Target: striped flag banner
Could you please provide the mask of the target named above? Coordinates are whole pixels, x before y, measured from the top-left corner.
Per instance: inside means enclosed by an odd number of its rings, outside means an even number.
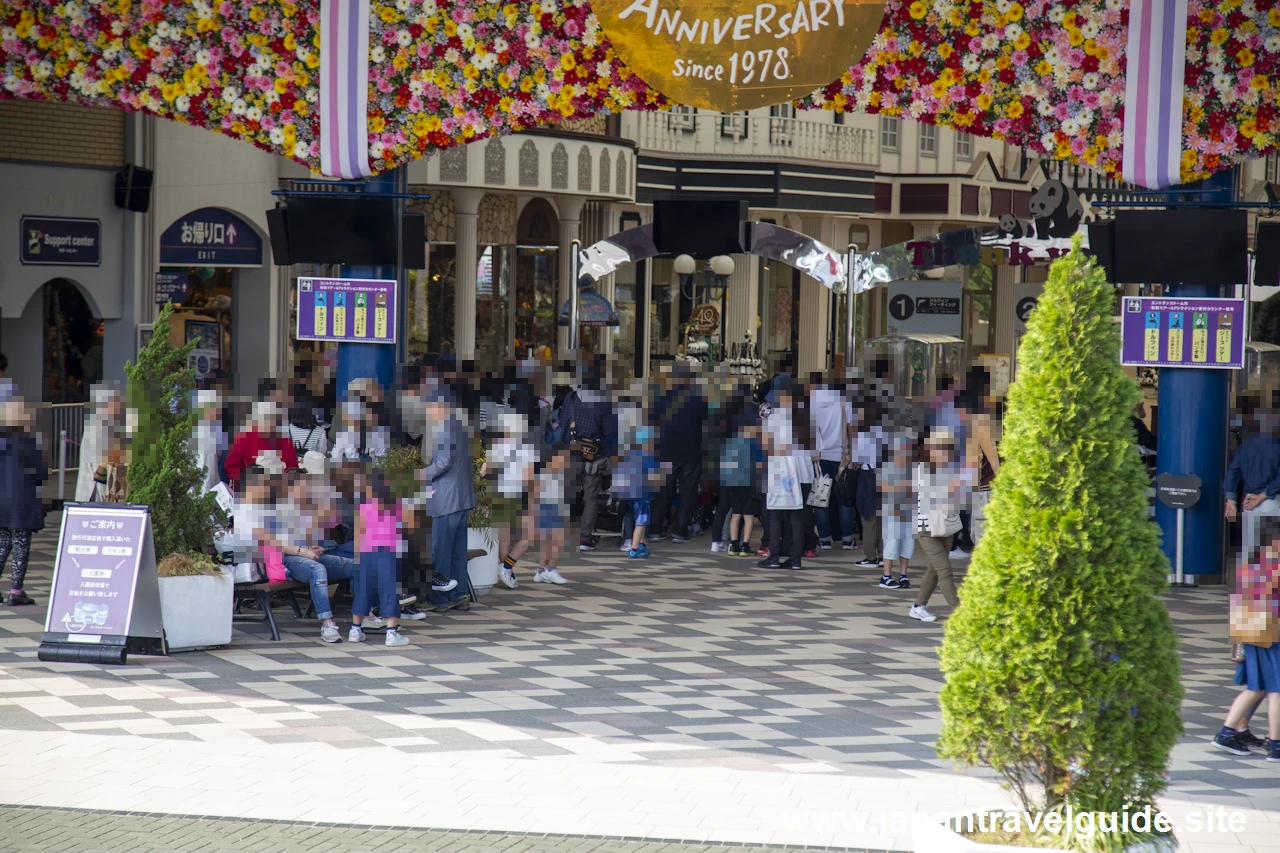
[[[1145,188],[1156,189],[1179,184],[1183,137],[1182,126],[1188,0],[1131,0],[1126,58],[1127,65],[1123,141],[1122,175],[1125,179]]]
[[[321,37],[319,111],[321,158],[321,173],[328,177],[351,179],[373,175],[369,162],[368,129],[369,30],[370,0],[321,0]]]

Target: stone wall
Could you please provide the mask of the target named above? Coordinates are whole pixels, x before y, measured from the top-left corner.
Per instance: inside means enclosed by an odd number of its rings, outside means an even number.
[[[481,201],[478,214],[478,244],[514,244],[516,240],[516,198],[512,195],[486,194]],[[424,201],[409,202],[409,209],[422,212],[426,215],[428,239],[434,243],[452,243],[456,241],[455,220],[455,203],[450,191],[425,187],[412,187],[409,191],[430,193],[431,199]]]

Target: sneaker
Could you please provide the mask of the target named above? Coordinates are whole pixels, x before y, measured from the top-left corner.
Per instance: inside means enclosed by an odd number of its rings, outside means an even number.
[[[937,617],[929,612],[925,606],[921,605],[913,605],[910,610],[908,615],[912,618],[925,622],[932,622],[936,621]]]
[[[646,558],[650,556],[650,552],[646,543],[641,543],[637,550]]]
[[[877,568],[882,566],[882,561],[869,558],[865,558],[855,562],[855,566],[862,568]]]
[[[410,604],[401,608],[400,619],[413,621],[424,620],[426,617],[425,613],[414,604]]]
[[[768,558],[771,553],[769,548],[763,545],[755,551],[755,556],[764,558]]]
[[[534,578],[534,582],[558,584],[566,584],[567,580],[560,574],[557,568],[551,567],[543,567],[537,571]]]
[[[471,603],[470,596],[464,594],[461,598],[451,602],[452,608],[461,611],[469,611],[471,608]]]
[[[594,541],[594,537],[580,540],[579,549],[581,551],[588,552],[596,550],[596,542]]]
[[[631,559],[642,559],[647,557],[648,555],[647,551],[643,551],[638,549],[629,549],[627,556]]]
[[[362,627],[365,629],[374,630],[384,628],[387,624],[385,619],[379,616],[374,616],[372,615],[365,618],[362,623]]]
[[[321,640],[327,643],[339,643],[341,639],[340,631],[337,625],[332,623],[326,623],[321,625]]]
[[[7,598],[7,604],[10,606],[15,606],[34,605],[36,602],[28,596],[21,589],[11,590]]]
[[[804,558],[816,558],[817,554],[817,549],[808,549],[803,554]]]
[[[400,631],[394,630],[387,630],[385,641],[385,645],[389,647],[405,646],[410,644],[410,640],[398,632]]]
[[[1269,740],[1269,747],[1266,760],[1270,762],[1280,762],[1280,741],[1276,740]]]
[[[720,542],[712,542],[710,548],[711,553],[724,553],[729,551],[729,545],[722,541]]]
[[[913,589],[912,585],[906,575],[901,575],[898,580],[898,589]]]
[[[781,567],[780,561],[775,557],[767,555],[757,563],[757,566],[761,568],[777,568]]]
[[[665,533],[647,533],[646,535],[648,542],[662,542],[667,538]]]
[[[1213,745],[1221,750],[1237,756],[1246,756],[1251,754],[1249,747],[1241,740],[1239,732],[1232,731],[1228,732],[1225,728],[1212,739]]]
[[[456,579],[448,578],[437,572],[433,572],[432,579],[432,590],[438,592],[447,592],[452,590],[457,587],[458,583]]]
[[[728,547],[728,552],[729,556],[734,557],[742,556],[744,552],[743,546],[737,542],[731,542]]]
[[[900,582],[895,580],[889,575],[883,575],[880,580],[879,586],[882,588],[891,589],[900,589]]]
[[[952,549],[949,553],[949,557],[952,559],[959,559],[968,556],[964,550],[957,547]]]
[[[679,544],[687,543],[691,540],[689,536],[684,536],[673,534],[671,537],[671,542]]]
[[[856,547],[856,541],[853,539],[843,539],[842,542],[842,549],[847,551],[848,550],[854,550]]]
[[[798,557],[792,557],[785,560],[780,563],[780,568],[791,570],[798,570],[803,569],[802,558]]]
[[[820,539],[819,542],[819,548],[822,550],[832,550],[832,540],[828,539],[824,540]]]
[[[364,632],[360,626],[352,624],[348,634],[348,642],[355,643],[363,642],[366,638]]]
[[[621,543],[619,550],[623,552],[629,552],[632,548],[632,544],[631,540],[626,540]]]
[[[1248,748],[1264,752],[1268,752],[1268,740],[1259,738],[1247,729],[1237,731],[1238,739]]]
[[[499,575],[500,579],[505,586],[510,589],[516,589],[518,586],[518,581],[515,576],[513,568],[501,563],[499,571]]]
[[[399,594],[399,603],[402,608],[418,603],[416,595],[409,594],[406,592],[401,591]]]

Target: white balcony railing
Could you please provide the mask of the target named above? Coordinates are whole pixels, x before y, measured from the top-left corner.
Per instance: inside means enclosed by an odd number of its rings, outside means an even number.
[[[824,113],[814,119],[689,112],[675,112],[632,113],[635,140],[641,150],[697,155],[707,155],[765,159],[805,160],[865,167],[878,166],[878,151],[874,130],[835,124]]]

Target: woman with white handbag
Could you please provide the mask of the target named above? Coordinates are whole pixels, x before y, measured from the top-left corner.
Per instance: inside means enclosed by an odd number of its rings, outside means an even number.
[[[940,587],[946,600],[953,608],[960,604],[952,573],[950,551],[954,534],[960,531],[959,498],[965,479],[955,467],[955,436],[948,426],[936,426],[926,435],[922,449],[924,459],[916,466],[916,489],[918,497],[917,540],[926,558],[928,566],[909,616],[924,622],[935,622],[937,617],[928,611],[927,604],[935,588]]]

